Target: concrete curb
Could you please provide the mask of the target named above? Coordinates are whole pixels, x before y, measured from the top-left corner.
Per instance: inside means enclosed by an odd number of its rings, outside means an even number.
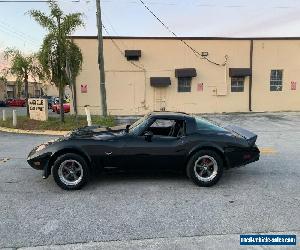
[[[27,130],[17,129],[2,127],[0,127],[0,132],[12,133],[21,134],[41,135],[58,136],[62,136],[66,134],[71,131],[61,131],[43,130]]]

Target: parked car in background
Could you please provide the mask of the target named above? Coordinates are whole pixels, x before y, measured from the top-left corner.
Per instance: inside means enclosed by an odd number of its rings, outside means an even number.
[[[24,99],[8,99],[6,100],[6,104],[7,106],[16,107],[25,107],[26,105],[26,100]]]
[[[65,113],[69,113],[70,111],[70,103],[67,102],[63,104],[64,112]],[[57,114],[60,114],[60,107],[61,109],[60,105],[57,105]]]
[[[56,112],[58,115],[60,112],[60,105],[59,100],[56,100],[54,104],[52,106],[52,112]],[[64,109],[64,113],[69,113],[70,111],[70,103],[65,100],[64,101],[63,107]]]
[[[48,109],[52,109],[52,107],[55,103],[56,99],[57,98],[59,97],[49,96],[42,96],[41,98],[49,100],[48,101]]]
[[[51,108],[52,110],[52,112],[57,112],[57,106],[59,103],[59,98],[54,98]]]
[[[5,101],[0,101],[0,107],[6,107],[7,106]]]

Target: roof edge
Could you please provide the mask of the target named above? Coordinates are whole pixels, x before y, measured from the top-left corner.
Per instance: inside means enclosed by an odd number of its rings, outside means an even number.
[[[127,39],[154,40],[300,40],[300,37],[163,37],[161,36],[155,37],[135,36],[105,36],[102,38],[107,39]],[[69,38],[74,39],[96,39],[99,37],[95,36],[69,36]]]

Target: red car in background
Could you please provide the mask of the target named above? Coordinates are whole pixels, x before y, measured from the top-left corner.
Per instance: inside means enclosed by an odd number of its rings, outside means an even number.
[[[24,99],[9,99],[6,101],[6,105],[8,106],[17,107],[25,107],[26,105],[26,100]]]
[[[60,108],[61,108],[59,103],[56,103],[52,105],[52,111],[57,113],[58,115],[60,112]],[[65,113],[69,113],[70,111],[70,103],[67,103],[67,102],[63,104],[64,112]]]

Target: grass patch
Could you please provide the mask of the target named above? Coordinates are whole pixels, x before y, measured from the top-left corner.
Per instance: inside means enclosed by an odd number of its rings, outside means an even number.
[[[0,121],[0,127],[13,128],[28,130],[46,130],[67,131],[72,130],[81,127],[87,126],[86,116],[78,116],[76,120],[74,115],[66,115],[64,123],[60,123],[59,117],[49,117],[48,121],[40,121],[32,120],[24,116],[17,116],[17,127],[13,127],[12,122],[12,117],[7,118],[7,121]],[[106,126],[104,127],[111,126],[115,126],[115,120],[113,116],[106,117],[92,116],[92,125]]]

